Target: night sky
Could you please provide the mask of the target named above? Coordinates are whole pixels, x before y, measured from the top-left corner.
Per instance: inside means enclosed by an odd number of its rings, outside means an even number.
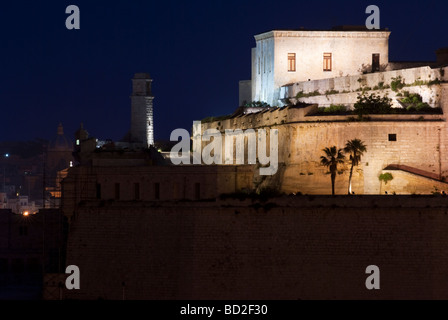
[[[328,29],[336,25],[364,25],[367,15],[364,10],[371,4],[379,6],[381,13],[381,28],[388,28],[392,33],[390,39],[390,60],[435,60],[435,49],[448,46],[448,2],[438,0],[414,1],[313,1],[285,0],[267,1],[262,0],[164,1],[62,1],[15,1],[3,2],[0,8],[1,56],[1,84],[0,88],[1,120],[0,141],[23,141],[38,138],[51,139],[55,136],[58,123],[62,122],[67,136],[72,138],[81,121],[91,135],[101,139],[120,140],[129,129],[130,113],[131,78],[135,72],[148,72],[154,80],[153,85],[156,139],[168,139],[172,130],[179,128],[190,130],[193,120],[232,113],[238,105],[238,81],[250,79],[250,66],[251,48],[255,46],[254,35],[276,29],[297,29],[301,27],[317,29]],[[81,30],[66,30],[66,7],[71,4],[79,6]]]

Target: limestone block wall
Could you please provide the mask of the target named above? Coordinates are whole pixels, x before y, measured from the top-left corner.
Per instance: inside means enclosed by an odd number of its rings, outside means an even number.
[[[321,107],[328,107],[332,105],[344,105],[351,109],[353,109],[355,103],[356,103],[361,92],[351,92],[349,93],[333,94],[313,96],[311,97],[303,97],[297,100],[304,103],[313,104],[317,104]],[[410,93],[417,93],[422,97],[422,101],[427,103],[434,108],[441,107],[441,97],[442,97],[440,85],[426,86],[417,86],[405,87],[402,91],[407,91]],[[400,92],[395,92],[390,89],[384,89],[382,90],[370,90],[366,91],[367,95],[373,94],[381,96],[387,96],[392,99],[392,107],[397,108],[402,108],[397,99],[403,98],[396,95]]]
[[[422,171],[443,181],[448,177],[448,161],[446,149],[448,145],[446,123],[443,115],[418,116],[414,115],[381,115],[367,122],[347,121],[347,117],[320,117],[306,116],[315,106],[305,108],[282,108],[228,119],[223,121],[203,124],[202,130],[209,128],[218,129],[224,134],[225,129],[265,128],[268,132],[272,129],[278,129],[278,161],[282,165],[273,181],[280,181],[281,189],[286,192],[299,192],[313,194],[331,194],[331,185],[328,170],[319,164],[323,149],[334,145],[342,149],[349,139],[361,139],[367,147],[367,151],[362,158],[361,163],[354,169],[353,190],[358,194],[376,194],[381,192],[378,177],[388,165],[405,165]],[[340,172],[336,180],[336,193],[347,194],[349,166],[348,162],[340,167]],[[402,186],[401,192],[410,194],[416,192],[408,182]],[[429,194],[434,189],[430,186],[424,190]],[[390,135],[395,135],[396,141],[391,141]],[[209,143],[204,141],[203,146]],[[265,183],[269,184],[270,178]]]
[[[303,196],[270,201],[266,203],[232,200],[215,203],[175,203],[156,205],[150,203],[114,204],[103,207],[93,203],[85,203],[79,210],[78,219],[71,226],[68,242],[67,264],[78,265],[81,273],[81,290],[65,290],[64,297],[71,299],[99,299],[122,300],[149,299],[153,300],[176,299],[184,300],[209,299],[241,300],[250,299],[448,299],[448,232],[447,197],[379,196],[343,197]],[[381,290],[366,290],[365,283],[367,277],[365,270],[368,265],[377,265],[380,269]]]
[[[429,67],[421,67],[419,68],[406,69],[383,72],[379,72],[360,75],[349,76],[330,78],[318,80],[298,82],[296,83],[282,86],[280,90],[280,99],[287,98],[294,98],[299,92],[308,93],[318,91],[323,95],[326,91],[335,90],[342,92],[353,92],[364,87],[368,87],[373,88],[382,82],[385,85],[390,85],[393,79],[400,76],[406,84],[411,84],[417,81],[433,81],[438,78],[441,81],[448,81],[448,67],[432,69]]]
[[[431,192],[440,192],[444,191],[448,194],[448,184],[435,180],[409,173],[405,171],[397,170],[383,170],[382,173],[390,172],[394,178],[386,184],[383,181],[380,185],[380,193],[383,194],[387,191],[388,194],[393,194],[394,192],[397,194],[404,194],[408,193],[417,194],[427,194]]]
[[[89,200],[116,201],[157,201],[213,199],[224,193],[231,193],[246,189],[251,190],[253,182],[253,168],[249,166],[150,166],[128,167],[72,167],[67,177],[63,182],[63,191],[62,208],[66,216],[72,217],[76,208],[80,202]]]
[[[391,164],[403,164],[429,172],[440,173],[441,167],[439,156],[440,143],[438,139],[442,123],[424,122],[407,123],[395,122],[391,123],[383,122],[373,122],[371,123],[349,123],[305,124],[295,125],[296,136],[292,135],[290,151],[292,151],[289,163],[312,172],[317,172],[313,176],[319,177],[317,181],[307,185],[308,192],[313,191],[316,185],[321,185],[326,182],[320,181],[325,170],[319,165],[319,159],[323,148],[334,145],[342,149],[347,140],[358,138],[366,144],[367,150],[355,172],[360,176],[355,175],[354,180],[363,179],[364,188],[360,190],[354,187],[355,193],[380,193],[378,176],[385,167]],[[294,185],[300,185],[300,176],[296,174],[293,166],[287,167],[284,179],[285,189],[292,189]],[[395,134],[398,141],[389,141],[389,134]],[[347,170],[341,181],[345,180],[344,186],[348,186]]]

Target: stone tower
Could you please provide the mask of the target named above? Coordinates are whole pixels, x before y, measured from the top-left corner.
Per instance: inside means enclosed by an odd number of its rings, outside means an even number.
[[[148,147],[154,144],[153,106],[153,98],[151,90],[151,84],[152,80],[148,73],[136,73],[132,80],[133,86],[131,98],[131,140],[135,142],[142,142]]]

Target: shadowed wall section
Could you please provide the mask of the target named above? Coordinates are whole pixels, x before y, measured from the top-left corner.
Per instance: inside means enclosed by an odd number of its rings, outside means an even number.
[[[65,297],[75,299],[325,299],[448,299],[448,211],[446,207],[448,198],[440,196],[363,196],[357,197],[301,196],[280,198],[265,202],[246,200],[223,200],[216,202],[152,203],[104,203],[87,202],[80,208],[76,220],[72,222],[68,243],[67,265],[72,264],[79,266],[81,274],[81,290],[65,291]],[[381,272],[381,289],[369,291],[365,286],[367,265],[377,265]]]

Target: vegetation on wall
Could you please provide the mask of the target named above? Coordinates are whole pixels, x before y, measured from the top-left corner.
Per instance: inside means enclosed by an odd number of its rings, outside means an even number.
[[[329,95],[338,94],[339,92],[338,90],[330,89],[332,90],[327,90],[325,93],[325,95]]]
[[[246,102],[245,107],[249,108],[247,107],[255,107],[259,108],[257,107],[264,108],[269,108],[271,107],[268,103],[260,101],[253,101],[248,103],[247,104]]]
[[[373,89],[374,90],[383,90],[391,88],[389,87],[391,86],[386,84],[385,86],[384,82],[379,82],[378,85],[374,86]]]
[[[229,119],[232,116],[230,115],[225,115],[221,116],[213,116],[207,117],[201,120],[201,123],[206,123],[218,121]]]
[[[296,95],[296,99],[298,99],[307,97],[318,96],[322,94],[317,90],[314,91],[309,93],[305,93],[302,91],[298,92]]]
[[[393,180],[393,175],[391,173],[387,172],[379,175],[379,180],[383,182],[386,186],[388,182],[392,180]]]
[[[392,174],[388,172],[382,174],[380,174],[378,178],[379,178],[380,184],[380,192],[381,194],[381,189],[382,183],[383,181],[385,185],[394,178]]]
[[[343,105],[330,105],[330,107],[319,107],[317,112],[316,115],[340,115],[351,114],[351,111],[348,110],[347,106]]]
[[[325,93],[321,93],[317,90],[307,93],[300,91],[296,94],[295,98],[297,99],[310,97],[322,95],[332,95],[341,93],[360,92],[365,93],[368,91],[373,91],[390,89],[393,91],[398,93],[397,95],[401,94],[399,91],[405,87],[420,86],[426,85],[426,86],[430,87],[434,85],[438,85],[447,81],[442,81],[437,78],[433,80],[425,81],[419,78],[412,83],[406,84],[405,79],[400,75],[392,78],[390,85],[383,82],[385,81],[381,81],[376,85],[373,88],[366,85],[367,79],[361,77],[357,80],[360,84],[359,88],[351,90],[345,90],[341,91],[333,89],[326,90]],[[442,78],[444,75],[444,68],[440,71]]]
[[[391,102],[392,100],[386,96],[382,97],[380,95],[376,95],[372,93],[368,96],[364,94],[358,96],[357,101],[354,106],[354,113],[360,117],[367,114],[384,114],[391,113],[392,106]]]
[[[392,78],[392,80],[390,85],[391,89],[395,92],[397,92],[402,89],[405,85],[405,82],[404,82],[402,77],[400,76],[399,76]]]
[[[387,172],[385,173],[384,173],[379,176],[379,180],[384,182],[386,186],[389,181],[393,180],[393,175],[391,173]]]
[[[404,91],[403,94],[404,98],[399,99],[399,100],[403,105],[406,109],[408,111],[428,111],[432,110],[431,106],[429,104],[422,101],[422,97],[419,94],[415,93],[409,93],[408,91]]]

